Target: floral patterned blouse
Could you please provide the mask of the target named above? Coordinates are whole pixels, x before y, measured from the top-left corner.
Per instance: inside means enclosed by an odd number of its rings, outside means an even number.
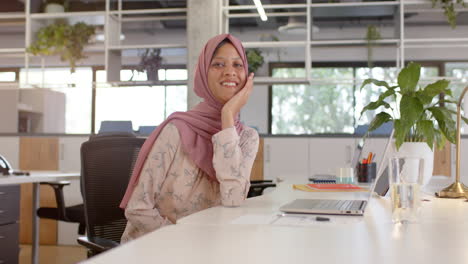
[[[227,128],[212,136],[213,148],[213,164],[218,182],[209,180],[207,175],[199,168],[195,164],[183,150],[178,130],[176,126],[170,123],[164,127],[154,144],[144,165],[137,185],[124,212],[128,221],[121,240],[122,243],[134,239],[161,227],[171,224],[175,224],[178,219],[210,207],[219,205],[228,206],[240,206],[246,197],[250,186],[250,173],[257,153],[259,141],[258,133],[253,129],[246,126],[239,136],[234,127]]]

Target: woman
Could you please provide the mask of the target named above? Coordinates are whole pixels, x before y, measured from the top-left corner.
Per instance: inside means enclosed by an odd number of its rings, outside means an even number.
[[[125,195],[120,206],[125,209],[125,214],[128,221],[122,237],[122,243],[131,240],[163,226],[176,223],[177,219],[210,207],[219,205],[230,206],[238,206],[245,200],[250,184],[250,173],[258,148],[259,137],[257,132],[239,122],[239,111],[246,103],[253,88],[253,73],[247,77],[248,66],[244,48],[238,39],[228,34],[223,34],[214,37],[208,41],[200,55],[195,73],[194,84],[194,92],[205,100],[189,111],[174,113],[149,136],[141,150]]]

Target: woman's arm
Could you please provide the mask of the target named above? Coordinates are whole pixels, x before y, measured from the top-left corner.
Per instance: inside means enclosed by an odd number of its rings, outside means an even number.
[[[212,139],[214,148],[213,163],[216,172],[216,176],[220,184],[221,203],[225,206],[239,206],[246,198],[250,184],[250,176],[252,167],[258,150],[259,138],[258,134],[253,128],[245,128],[244,134],[242,138],[242,143],[240,137],[234,127],[230,127],[221,131],[214,135]]]
[[[163,183],[166,178],[167,173],[170,166],[175,157],[175,153],[180,143],[180,139],[178,131],[176,127],[169,123],[163,130],[154,144],[142,170],[138,184],[133,193],[125,211],[126,218],[132,227],[128,235],[135,238],[145,234],[158,228],[175,222],[175,219],[170,219],[160,214],[157,204],[160,197],[161,189]]]

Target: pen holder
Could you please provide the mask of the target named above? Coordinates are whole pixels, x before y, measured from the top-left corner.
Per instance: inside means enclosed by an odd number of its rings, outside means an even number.
[[[376,177],[376,163],[374,162],[372,163],[360,163],[358,164],[357,173],[358,182],[372,182]]]

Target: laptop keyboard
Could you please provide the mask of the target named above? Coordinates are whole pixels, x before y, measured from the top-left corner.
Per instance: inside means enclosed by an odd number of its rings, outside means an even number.
[[[309,203],[310,208],[323,209],[327,209],[346,210],[356,210],[360,209],[362,202],[363,201],[349,200],[310,200]]]

